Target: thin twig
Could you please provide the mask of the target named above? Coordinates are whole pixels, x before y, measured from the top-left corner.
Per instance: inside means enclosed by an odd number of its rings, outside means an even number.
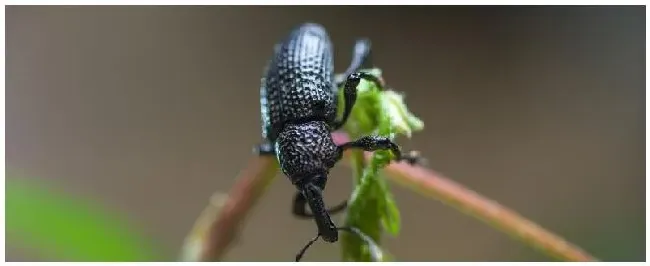
[[[596,261],[596,259],[581,249],[510,210],[445,177],[430,170],[404,163],[392,163],[382,170],[395,182],[427,196],[443,202],[490,224],[503,231],[521,240],[530,246],[544,250],[547,254],[565,261]],[[186,252],[185,260],[196,261],[220,261],[234,239],[247,214],[261,196],[277,172],[277,165],[274,157],[254,157],[247,168],[240,175],[235,185],[230,192],[222,207],[217,211],[214,205],[209,205],[197,222],[187,240],[184,248],[193,252]],[[337,132],[333,134],[336,143],[342,143],[348,140],[347,134]],[[186,254],[197,254],[192,256]]]
[[[214,195],[210,203],[205,209],[187,238],[183,248],[183,261],[195,261],[212,262],[221,260],[236,237],[249,212],[261,197],[267,187],[277,174],[277,164],[274,157],[268,156],[255,156],[249,162],[246,168],[239,175],[235,184],[227,195],[223,199],[215,201]]]
[[[543,250],[546,254],[564,261],[596,261],[596,259],[578,247],[507,208],[494,201],[484,197],[477,193],[433,171],[412,166],[405,163],[394,163],[383,169],[391,179],[396,182],[431,198],[436,199],[455,208],[490,224],[508,234],[519,239],[529,245]]]
[[[541,249],[550,256],[567,261],[597,261],[594,257],[567,241],[507,208],[431,170],[401,162],[403,163],[392,163],[383,169],[387,176],[397,183],[426,196],[440,201],[492,225],[506,233],[521,240],[531,246]],[[343,143],[349,140],[346,134],[334,133],[335,143]],[[367,152],[366,159],[370,159],[372,154]]]

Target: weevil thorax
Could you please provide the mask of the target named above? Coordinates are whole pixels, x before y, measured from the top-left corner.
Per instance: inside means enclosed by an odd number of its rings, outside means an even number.
[[[342,156],[340,150],[331,137],[329,125],[322,121],[310,121],[310,122],[295,124],[288,124],[279,134],[275,144],[275,149],[280,167],[284,174],[290,179],[293,184],[298,186],[302,183],[309,182],[314,182],[323,184],[326,180],[311,180],[316,177],[326,178],[330,170]]]

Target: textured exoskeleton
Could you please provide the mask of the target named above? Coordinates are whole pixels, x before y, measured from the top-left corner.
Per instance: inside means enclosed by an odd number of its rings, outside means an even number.
[[[266,142],[257,148],[261,155],[275,155],[282,171],[296,187],[298,191],[294,201],[294,214],[305,217],[314,217],[319,230],[318,236],[329,242],[337,242],[339,229],[334,225],[324,204],[321,193],[325,188],[330,169],[341,159],[343,151],[348,148],[358,148],[368,151],[380,149],[391,149],[396,157],[401,158],[400,148],[388,138],[376,136],[369,136],[336,146],[331,136],[331,132],[342,127],[349,116],[356,99],[356,89],[361,79],[369,80],[381,88],[382,84],[377,78],[369,74],[357,72],[369,54],[370,42],[362,38],[356,43],[351,64],[343,75],[348,79],[336,82],[334,79],[333,48],[326,30],[320,25],[312,23],[305,23],[296,28],[282,41],[276,45],[273,55],[266,68],[260,91],[262,126],[262,134]],[[337,121],[338,89],[344,83],[344,111],[341,119]],[[328,211],[342,210],[346,205],[342,204]],[[312,215],[306,213],[306,204],[309,204]]]

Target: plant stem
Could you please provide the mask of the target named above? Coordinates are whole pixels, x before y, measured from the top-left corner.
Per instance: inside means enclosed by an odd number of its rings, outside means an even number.
[[[429,197],[438,200],[488,223],[531,246],[537,248],[554,257],[568,261],[597,261],[594,257],[572,244],[519,215],[515,212],[445,177],[430,170],[404,163],[391,163],[383,169],[387,176],[397,183]],[[251,160],[248,166],[239,176],[228,197],[223,203],[221,208],[217,210],[214,205],[210,205],[199,219],[188,237],[184,247],[186,253],[185,260],[192,261],[220,261],[235,238],[248,213],[263,194],[266,188],[277,172],[277,164],[274,157],[256,157]],[[346,133],[333,133],[334,141],[339,144],[349,140]],[[346,151],[345,156],[349,159],[350,153]],[[371,153],[366,153],[366,159],[370,158]]]
[[[540,249],[552,257],[567,261],[595,261],[596,259],[581,249],[511,210],[460,185],[432,171],[420,168],[413,167],[404,163],[390,165],[384,169],[388,176],[394,181],[431,198],[436,199],[478,219],[485,221],[506,233],[536,248]]]
[[[190,261],[212,262],[221,260],[236,237],[249,212],[262,196],[270,183],[276,175],[278,169],[275,157],[267,156],[255,156],[249,161],[248,165],[239,175],[234,185],[226,198],[215,202],[214,197],[205,209],[187,238],[183,248],[183,260]]]
[[[516,238],[533,247],[540,249],[552,257],[567,261],[596,261],[595,258],[576,246],[507,208],[433,171],[404,163],[391,163],[383,169],[387,176],[397,183],[426,196],[440,201],[492,225],[498,229]],[[343,143],[348,141],[348,137],[341,133],[333,134],[336,143]],[[372,153],[366,152],[366,160],[371,159]]]

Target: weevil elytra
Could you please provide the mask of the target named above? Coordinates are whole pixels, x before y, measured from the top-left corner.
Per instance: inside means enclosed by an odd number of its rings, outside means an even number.
[[[388,138],[377,136],[366,136],[350,142],[339,145],[335,144],[331,136],[331,132],[340,129],[349,117],[357,97],[357,87],[362,79],[375,83],[377,87],[382,88],[382,84],[378,78],[372,75],[358,71],[370,52],[370,42],[366,39],[361,39],[356,42],[352,62],[344,74],[345,80],[335,81],[332,44],[324,27],[314,23],[305,23],[293,29],[287,37],[275,46],[273,55],[265,69],[265,74],[261,82],[260,96],[262,124],[262,136],[265,142],[256,148],[261,156],[276,156],[281,170],[298,190],[294,202],[293,211],[295,215],[314,218],[318,229],[318,235],[303,248],[296,258],[297,262],[306,249],[319,238],[331,243],[338,241],[338,230],[344,230],[360,235],[361,231],[338,227],[330,219],[330,212],[337,212],[346,208],[344,203],[328,210],[323,201],[322,192],[325,188],[330,170],[342,157],[343,151],[350,148],[356,148],[368,151],[390,149],[397,160],[403,159],[399,146]],[[337,120],[338,89],[343,86],[344,110],[341,118]],[[305,212],[308,204],[312,214]]]

